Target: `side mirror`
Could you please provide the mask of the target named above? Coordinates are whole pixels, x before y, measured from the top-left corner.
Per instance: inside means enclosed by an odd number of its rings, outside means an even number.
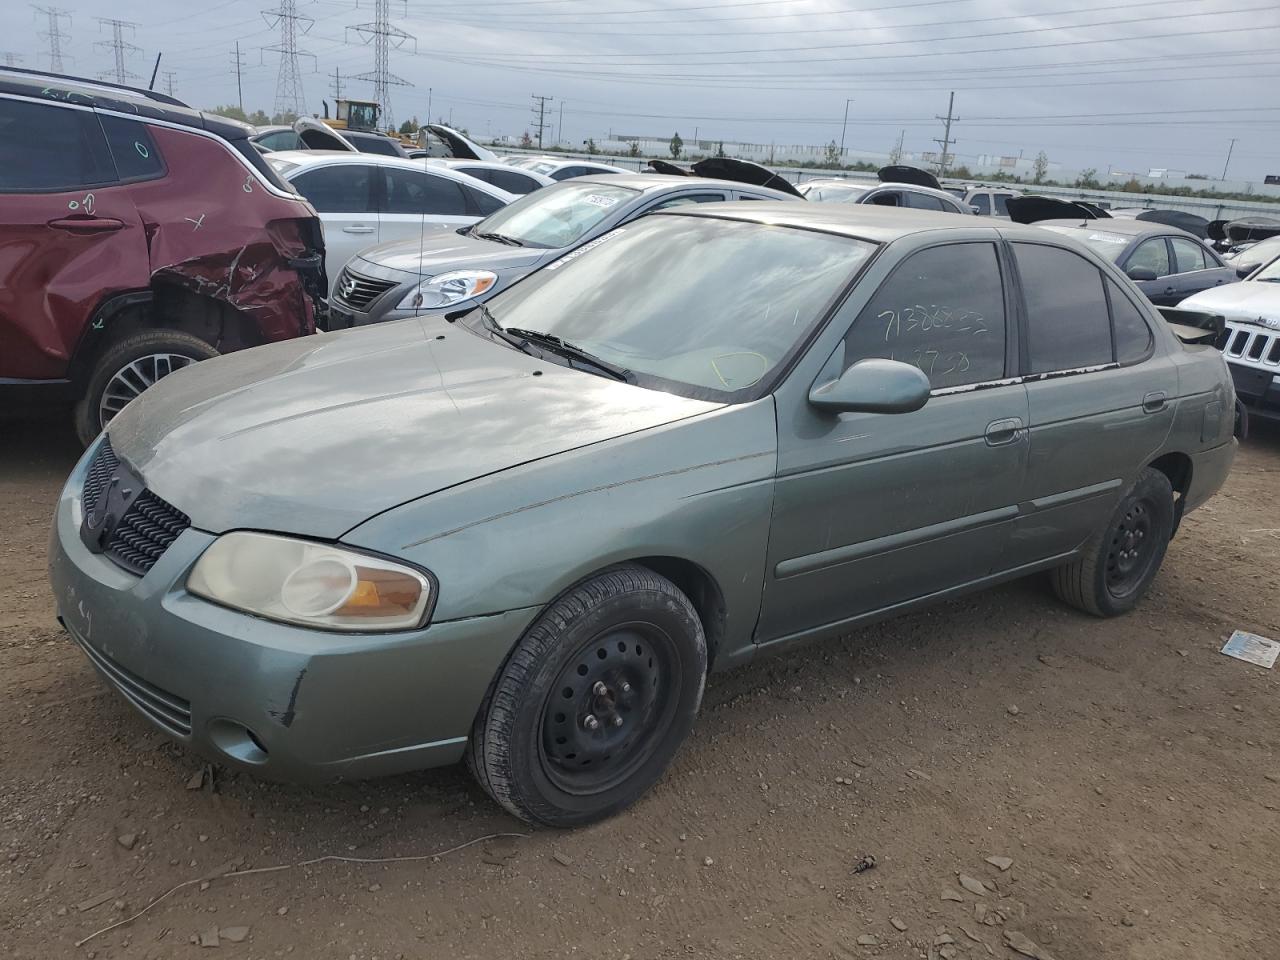
[[[1246,277],[1253,272],[1257,265],[1258,264],[1253,264],[1241,267],[1237,267],[1235,271],[1237,276],[1242,279]]]
[[[877,358],[859,361],[848,368],[838,379],[813,387],[809,394],[809,402],[819,409],[829,412],[905,413],[917,410],[924,406],[930,396],[930,384],[928,378],[918,367],[898,361]]]
[[[975,204],[970,204],[969,207],[972,214],[977,215],[982,215],[982,212],[979,206]]]
[[[1126,270],[1126,275],[1131,279],[1135,281],[1153,281],[1159,278],[1156,272],[1150,268],[1140,267],[1131,267]]]

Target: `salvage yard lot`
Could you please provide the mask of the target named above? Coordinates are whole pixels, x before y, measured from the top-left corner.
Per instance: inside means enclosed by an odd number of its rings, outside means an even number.
[[[1243,445],[1225,491],[1186,521],[1151,592],[1134,614],[1103,622],[1065,609],[1037,577],[711,679],[701,720],[663,782],[625,814],[575,833],[534,832],[500,813],[460,769],[309,789],[221,774],[198,790],[186,788],[202,763],[157,734],[104,687],[54,623],[44,556],[55,495],[79,451],[60,421],[0,425],[0,915],[0,953],[21,957],[567,957],[1016,957],[1001,938],[1018,932],[1056,960],[1267,957],[1280,941],[1280,674],[1226,658],[1217,651],[1234,628],[1280,637],[1280,430],[1261,428]],[[433,861],[362,865],[332,862],[184,887],[139,920],[75,948],[75,941],[134,912],[176,884],[238,864],[253,869],[332,855],[373,858],[430,854],[494,832],[531,834],[481,842]],[[216,955],[190,942],[223,929]],[[970,892],[957,874],[988,882],[986,894]],[[1013,858],[1005,873],[984,861],[990,855]],[[853,872],[867,854],[877,866]]]

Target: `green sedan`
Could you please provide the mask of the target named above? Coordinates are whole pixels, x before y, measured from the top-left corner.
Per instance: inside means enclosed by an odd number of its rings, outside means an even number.
[[[1220,489],[1234,459],[1232,378],[1212,346],[1184,345],[1123,274],[1074,240],[1032,227],[865,206],[740,202],[682,207],[635,221],[552,263],[477,309],[275,344],[204,362],[166,378],[129,405],[87,451],[62,492],[54,523],[51,576],[61,622],[104,679],[159,729],[224,765],[286,780],[368,777],[466,760],[483,788],[515,817],[552,826],[580,825],[622,810],[662,776],[697,717],[707,673],[1016,577],[1046,570],[1063,600],[1098,617],[1125,614],[1144,596],[1182,517]]]

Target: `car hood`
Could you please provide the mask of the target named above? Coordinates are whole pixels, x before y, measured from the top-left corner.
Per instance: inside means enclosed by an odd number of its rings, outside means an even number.
[[[1181,301],[1180,308],[1220,314],[1233,321],[1255,321],[1274,328],[1280,328],[1280,284],[1266,281],[1242,281],[1208,289]]]
[[[333,539],[380,512],[456,485],[577,448],[717,409],[720,405],[629,385],[534,358],[457,327],[415,319],[277,343],[202,362],[165,379],[133,401],[107,429],[115,453],[140,472],[149,489],[187,514],[196,528],[216,533],[232,529],[257,529]]]
[[[516,247],[463,235],[453,230],[442,230],[426,234],[421,240],[411,239],[382,244],[363,251],[356,258],[352,265],[358,272],[377,277],[393,278],[403,274],[428,277],[450,270],[470,268],[497,269],[533,266],[547,254],[546,249],[530,247]]]

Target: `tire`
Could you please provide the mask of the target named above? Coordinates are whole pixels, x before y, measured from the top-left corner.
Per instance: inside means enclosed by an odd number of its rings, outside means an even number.
[[[127,401],[175,369],[219,355],[216,349],[194,335],[177,330],[151,329],[131,334],[108,348],[94,364],[88,378],[84,395],[76,407],[74,416],[76,431],[82,443],[88,445]]]
[[[551,604],[521,639],[493,683],[475,721],[467,752],[467,763],[483,789],[513,816],[530,823],[562,828],[585,824],[610,816],[631,804],[661,777],[693,725],[702,699],[707,667],[706,639],[698,615],[687,597],[667,579],[634,564],[612,567],[578,584]]]
[[[1134,608],[1145,593],[1159,570],[1174,528],[1175,510],[1172,486],[1166,475],[1152,468],[1145,468],[1117,506],[1106,525],[1088,541],[1079,560],[1052,571],[1052,582],[1059,599],[1097,617],[1117,616]]]

